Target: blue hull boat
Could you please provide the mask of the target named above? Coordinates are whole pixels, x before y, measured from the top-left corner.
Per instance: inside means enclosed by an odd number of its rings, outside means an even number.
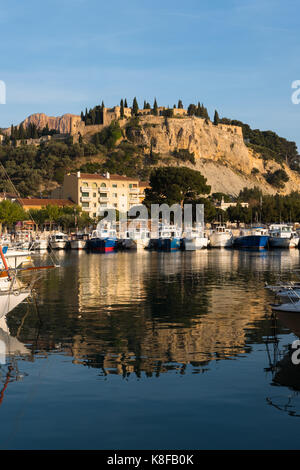
[[[158,250],[163,251],[171,252],[172,251],[177,251],[181,249],[181,239],[176,237],[172,238],[162,238],[158,239]]]
[[[117,247],[117,239],[115,238],[108,238],[102,239],[98,238],[94,238],[89,241],[89,248],[90,248],[92,252],[106,253],[115,251]]]
[[[246,236],[242,236],[235,239],[234,242],[233,246],[237,248],[258,249],[264,249],[268,247],[268,243],[269,237],[268,235],[248,235]]]

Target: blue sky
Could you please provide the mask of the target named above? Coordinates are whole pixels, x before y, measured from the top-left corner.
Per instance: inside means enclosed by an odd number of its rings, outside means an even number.
[[[223,116],[239,119],[250,124],[253,128],[271,129],[300,145],[299,124],[300,106],[291,103],[291,83],[300,78],[299,58],[300,42],[300,4],[295,0],[188,0],[116,1],[90,0],[55,0],[42,2],[34,0],[12,0],[3,4],[0,13],[0,32],[1,48],[0,77],[7,85],[7,105],[0,105],[0,128],[18,123],[31,113],[40,112],[56,116],[68,112],[79,114],[81,110],[104,101],[108,107],[117,104],[122,96],[127,98],[129,104],[135,95],[141,105],[144,99],[152,102],[156,95],[159,104],[173,106],[180,97],[186,107],[191,102],[203,101],[212,116],[215,108]]]

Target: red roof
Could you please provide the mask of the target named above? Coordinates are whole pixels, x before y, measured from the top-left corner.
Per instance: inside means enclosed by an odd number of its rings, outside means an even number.
[[[139,179],[134,177],[130,177],[114,174],[110,174],[109,178],[108,178],[102,174],[94,174],[84,173],[80,173],[80,178],[83,179],[95,179],[108,180],[113,179],[111,180],[130,181],[136,181]],[[75,175],[76,176],[77,175],[73,173],[73,175]]]
[[[71,201],[67,199],[49,199],[29,198],[23,198],[19,200],[22,205],[31,206],[29,205],[36,206],[42,206],[53,205],[62,207],[65,206],[71,206],[75,204]]]

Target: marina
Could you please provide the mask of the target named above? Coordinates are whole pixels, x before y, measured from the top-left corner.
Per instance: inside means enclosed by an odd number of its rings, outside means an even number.
[[[165,448],[277,448],[290,448],[297,445],[298,413],[300,416],[300,403],[295,375],[297,371],[281,360],[289,354],[288,346],[297,338],[297,328],[273,316],[271,306],[274,294],[264,286],[297,285],[297,271],[300,260],[300,250],[284,250],[254,251],[221,249],[180,252],[121,251],[103,256],[82,250],[58,250],[55,254],[60,268],[42,271],[35,288],[39,293],[36,306],[31,302],[22,302],[2,320],[0,334],[6,348],[0,371],[2,387],[0,438],[3,448],[27,448],[34,444],[35,448],[125,448],[150,449],[160,447],[162,441]],[[51,265],[49,254],[38,253],[34,255],[36,265]],[[251,439],[245,429],[245,421],[252,430]],[[292,324],[300,324],[295,315]],[[276,440],[271,432],[276,427]],[[286,313],[279,312],[286,322]],[[143,433],[138,431],[142,423]]]

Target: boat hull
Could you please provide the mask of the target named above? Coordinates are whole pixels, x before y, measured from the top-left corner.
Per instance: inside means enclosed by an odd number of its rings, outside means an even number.
[[[176,237],[172,238],[160,238],[158,241],[158,250],[161,251],[171,252],[172,251],[177,251],[181,249],[181,239]]]
[[[21,291],[17,290],[15,291],[11,291],[10,293],[0,292],[0,318],[4,316],[16,307],[22,302],[30,295],[30,291],[29,290],[25,290]]]
[[[66,249],[67,243],[68,242],[62,241],[51,241],[49,244],[51,249],[54,250],[62,250]]]
[[[86,248],[86,241],[84,240],[71,240],[70,245],[71,249],[78,250],[82,250]]]
[[[289,312],[300,313],[300,301],[294,303],[292,303],[294,302],[277,305],[271,304],[272,310],[282,312]]]
[[[238,248],[257,249],[263,249],[267,248],[268,244],[269,236],[265,235],[245,235],[247,236],[242,236],[235,239],[234,242],[234,247]]]
[[[185,251],[192,251],[199,250],[203,248],[206,248],[208,244],[208,239],[204,237],[195,237],[191,238],[184,238],[183,240],[183,244]]]
[[[89,243],[89,248],[90,248],[92,252],[99,253],[107,253],[115,251],[117,246],[117,239],[111,238],[112,239],[109,238],[105,239],[91,239]]]
[[[299,239],[297,238],[290,238],[274,237],[270,237],[269,239],[269,243],[270,247],[275,248],[295,248],[299,246]]]
[[[210,245],[213,249],[214,248],[231,247],[233,243],[233,238],[231,234],[221,233],[213,233],[210,237]]]

